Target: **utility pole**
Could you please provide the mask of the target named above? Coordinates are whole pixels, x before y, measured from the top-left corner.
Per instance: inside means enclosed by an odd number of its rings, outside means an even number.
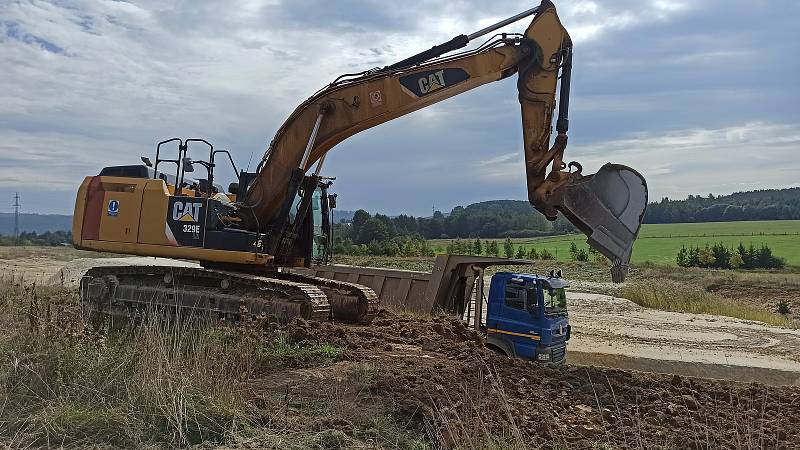
[[[15,192],[14,202],[14,206],[15,210],[14,211],[14,239],[15,245],[19,245],[19,207],[21,206],[19,202],[19,196],[18,192]]]

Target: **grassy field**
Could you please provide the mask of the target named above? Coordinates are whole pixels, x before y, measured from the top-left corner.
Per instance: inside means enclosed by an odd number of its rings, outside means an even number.
[[[701,246],[721,242],[730,247],[738,246],[740,242],[747,246],[751,244],[757,247],[763,244],[770,246],[774,254],[785,259],[788,265],[800,267],[800,221],[744,221],[740,222],[688,223],[684,224],[644,224],[635,245],[632,259],[634,263],[652,262],[661,264],[676,265],[675,257],[681,246]],[[523,238],[513,240],[516,246],[522,245],[527,250],[532,246],[538,250],[547,249],[556,256],[558,260],[570,260],[569,248],[574,241],[580,247],[587,247],[583,234],[537,238]],[[444,249],[449,240],[433,240],[430,245]]]

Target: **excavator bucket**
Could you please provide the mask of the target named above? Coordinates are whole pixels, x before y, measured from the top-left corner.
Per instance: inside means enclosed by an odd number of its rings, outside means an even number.
[[[613,283],[622,283],[626,275],[634,243],[639,231],[648,200],[648,192],[645,179],[636,171],[627,166],[607,163],[596,174],[579,177],[555,192],[556,198],[556,208],[560,211],[579,229],[588,236],[588,244],[614,262],[611,270]]]

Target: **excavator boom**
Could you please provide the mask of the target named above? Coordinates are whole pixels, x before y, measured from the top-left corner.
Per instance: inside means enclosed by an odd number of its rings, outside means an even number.
[[[286,244],[287,217],[307,173],[315,164],[314,177],[318,175],[327,153],[337,144],[354,134],[475,88],[517,74],[522,117],[525,165],[529,202],[550,220],[555,220],[559,211],[589,237],[588,243],[613,261],[612,278],[618,282],[623,280],[647,202],[647,187],[644,178],[634,170],[622,165],[606,165],[595,175],[583,175],[580,164],[562,162],[567,143],[569,97],[572,65],[572,41],[559,19],[555,8],[549,0],[543,0],[539,6],[469,35],[463,35],[387,67],[341,77],[298,106],[277,132],[258,167],[256,178],[248,189],[241,211],[244,227],[273,237],[266,250],[279,258]],[[524,34],[502,34],[491,39],[477,49],[447,56],[475,39],[531,14],[535,16]],[[552,137],[551,125],[557,110],[556,137]]]

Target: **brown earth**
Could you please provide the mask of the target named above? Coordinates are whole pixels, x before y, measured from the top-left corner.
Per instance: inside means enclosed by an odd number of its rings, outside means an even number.
[[[416,437],[445,448],[542,448],[549,449],[598,448],[633,449],[791,449],[800,447],[800,387],[745,383],[587,366],[546,367],[540,364],[500,357],[482,347],[476,335],[455,319],[397,315],[383,311],[371,326],[297,322],[284,331],[300,341],[327,343],[346,349],[341,361],[312,367],[278,366],[246,385],[263,415],[261,421],[273,432],[233,441],[232,448],[302,448],[307,431],[325,448],[344,448],[358,436],[359,444],[377,442],[374,448],[431,448],[411,445]],[[1,269],[53,277],[53,260],[44,254],[26,254],[24,258],[1,258]],[[387,413],[400,418],[410,437],[407,443],[394,445],[386,442],[386,432],[373,424],[365,430],[366,418]],[[583,364],[605,364],[584,357]],[[265,338],[273,337],[274,329]]]
[[[444,317],[429,319],[401,316],[383,312],[370,327],[327,323],[298,323],[289,332],[298,339],[331,343],[346,348],[345,358],[350,362],[367,363],[376,369],[369,390],[372,395],[391,400],[403,414],[428,424],[448,447],[461,445],[466,448],[499,438],[512,448],[599,448],[692,448],[701,449],[800,448],[800,387],[779,387],[593,367],[569,366],[553,368],[534,363],[497,356],[482,347],[477,336],[459,321]],[[313,389],[302,377],[284,376],[287,384],[281,389],[302,386]]]

